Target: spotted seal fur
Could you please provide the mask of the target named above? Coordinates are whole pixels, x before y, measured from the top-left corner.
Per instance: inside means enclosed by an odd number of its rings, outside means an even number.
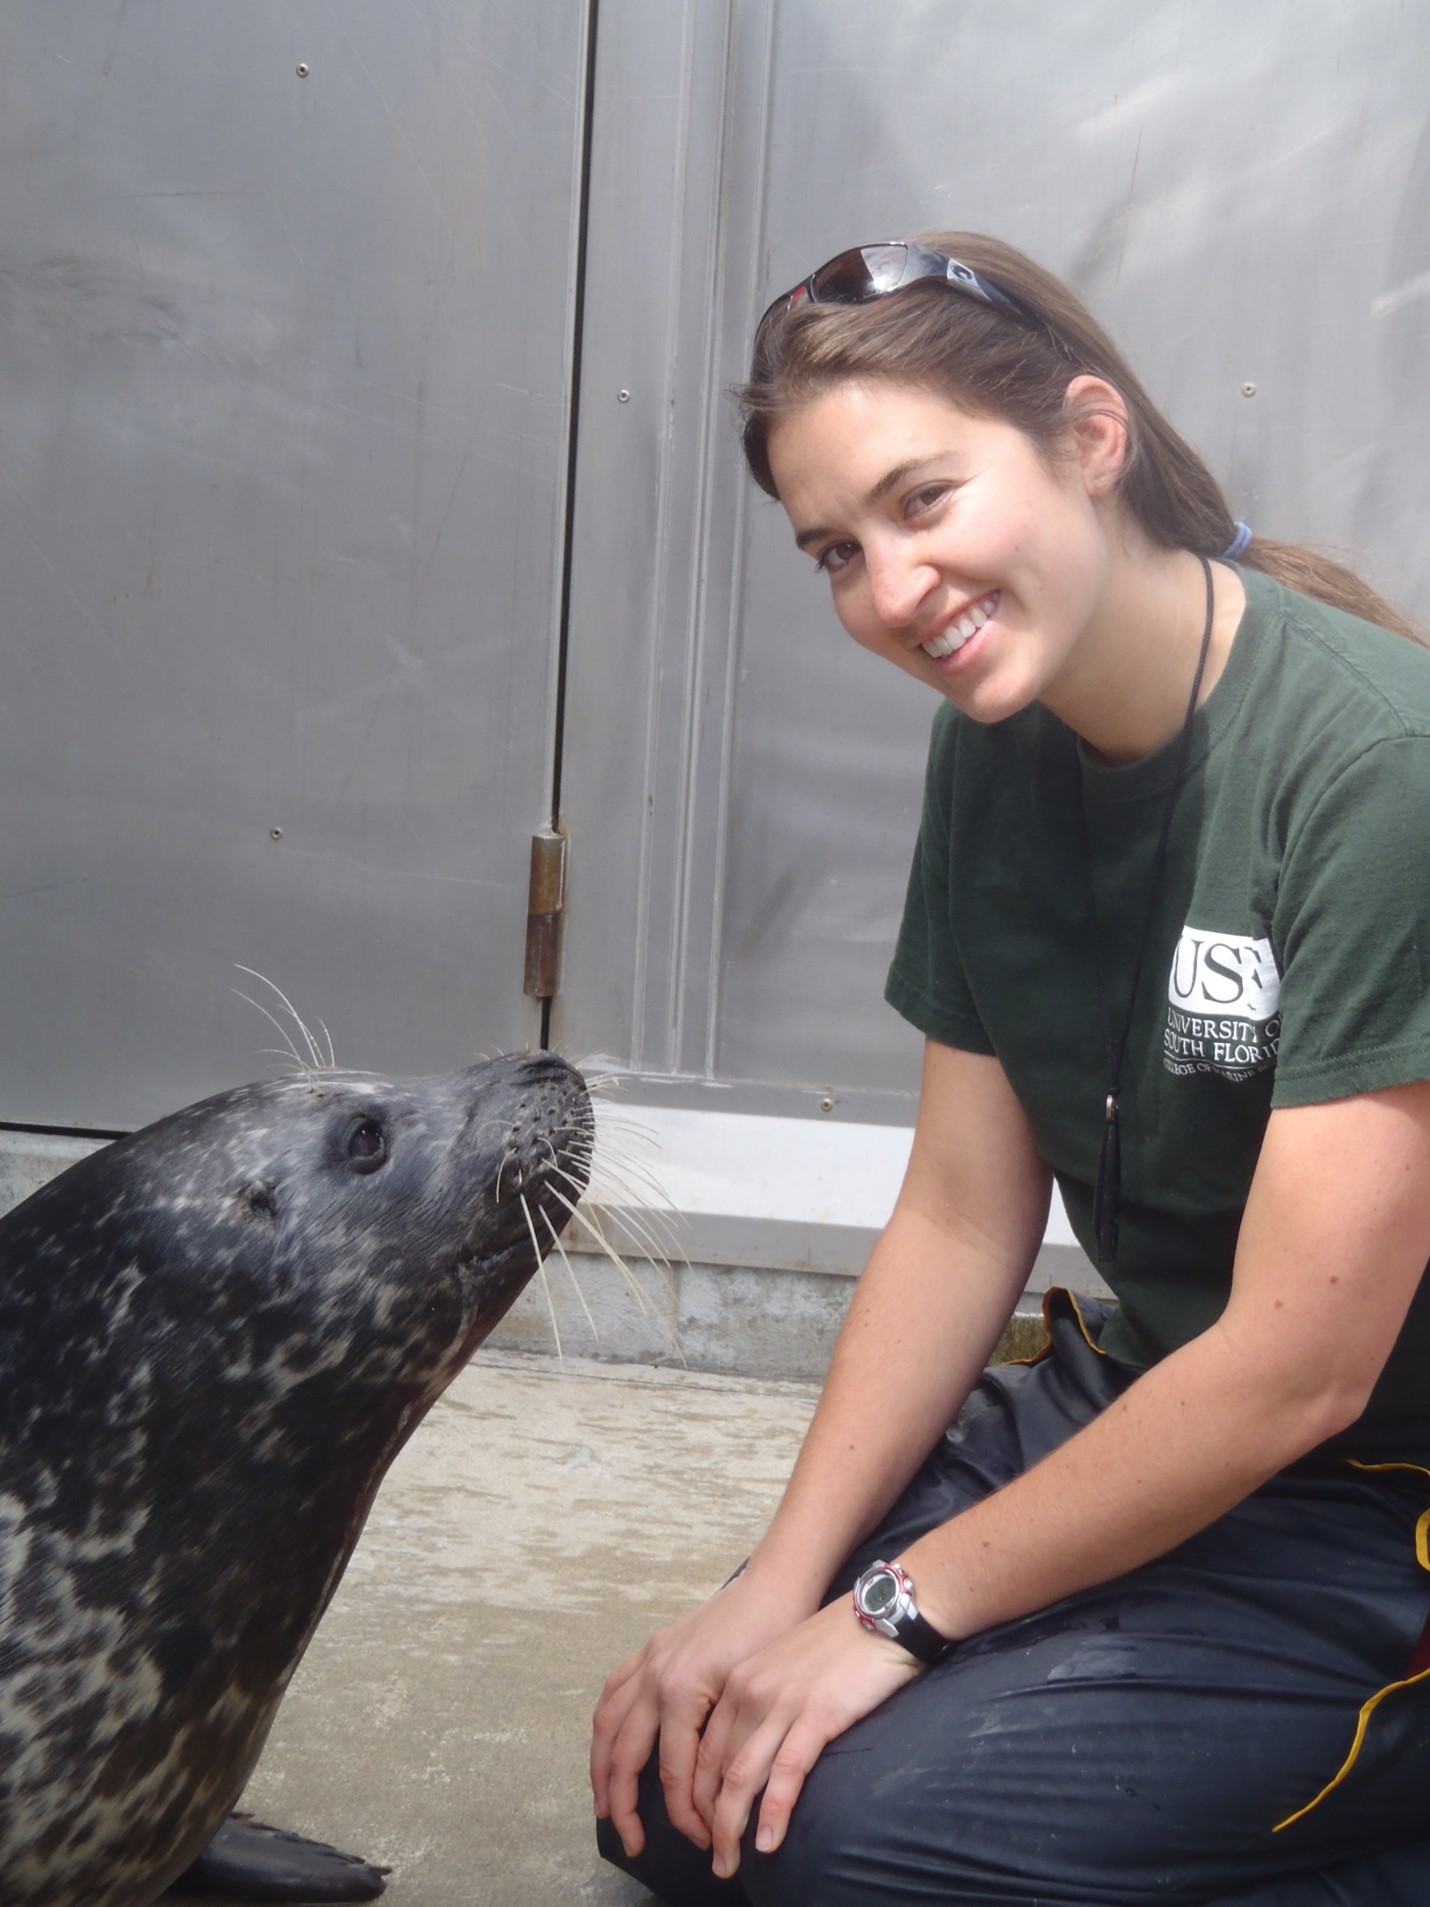
[[[334,1071],[242,1087],[176,1113],[86,1158],[0,1220],[0,1897],[7,1907],[145,1907],[186,1870],[220,1828],[254,1766],[288,1682],[342,1574],[384,1472],[413,1428],[524,1286],[587,1181],[593,1127],[582,1077],[552,1055],[510,1057],[442,1079],[403,1082]]]

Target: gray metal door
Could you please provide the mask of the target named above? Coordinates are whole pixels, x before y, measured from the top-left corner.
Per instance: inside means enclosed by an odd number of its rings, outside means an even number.
[[[260,969],[332,1032],[340,1061],[418,1071],[530,1040],[538,1022],[522,991],[529,838],[550,810],[586,52],[586,0],[343,0],[141,0],[105,7],[13,0],[0,27],[0,130],[6,181],[0,264],[0,566],[5,588],[0,734],[0,1121],[122,1127],[267,1067],[275,1035],[232,991],[263,992],[237,965]]]
[[[880,1000],[916,823],[930,701],[918,687],[854,649],[835,624],[824,583],[792,548],[783,515],[743,478],[724,390],[741,379],[754,320],[771,295],[853,241],[945,225],[999,232],[1069,277],[1126,341],[1151,390],[1225,478],[1234,507],[1272,536],[1314,535],[1348,547],[1411,609],[1430,610],[1430,472],[1422,426],[1430,334],[1429,10],[1376,0],[1351,8],[1319,0],[1096,0],[1071,8],[1027,0],[602,0],[564,793],[572,834],[567,980],[556,1018],[563,1035],[619,1057],[644,1097],[689,1105],[887,1117],[916,1080],[917,1043]]]

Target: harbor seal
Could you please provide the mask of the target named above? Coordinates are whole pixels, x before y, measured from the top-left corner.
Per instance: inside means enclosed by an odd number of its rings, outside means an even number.
[[[145,1907],[184,1872],[221,1828],[257,1759],[283,1693],[351,1554],[384,1471],[419,1421],[523,1287],[588,1182],[593,1126],[585,1083],[575,1069],[544,1053],[509,1057],[441,1079],[401,1082],[335,1070],[242,1087],[178,1112],[83,1159],[0,1221],[0,1898],[7,1907]]]

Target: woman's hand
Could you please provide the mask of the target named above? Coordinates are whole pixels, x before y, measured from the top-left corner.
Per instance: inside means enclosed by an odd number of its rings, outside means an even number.
[[[701,1729],[720,1698],[732,1669],[801,1619],[806,1610],[792,1602],[788,1587],[758,1586],[752,1566],[691,1614],[660,1632],[609,1676],[595,1710],[590,1772],[598,1816],[610,1818],[629,1858],[641,1852],[646,1837],[637,1811],[638,1779],[659,1739],[661,1779],[667,1811],[674,1826],[699,1847],[710,1847],[709,1825],[692,1798]]]
[[[921,1672],[921,1664],[897,1643],[862,1627],[845,1596],[840,1598],[731,1670],[698,1748],[693,1803],[700,1820],[710,1826],[716,1876],[732,1876],[739,1865],[741,1841],[756,1794],[765,1787],[757,1831],[757,1847],[769,1853],[780,1845],[805,1778],[825,1746]]]

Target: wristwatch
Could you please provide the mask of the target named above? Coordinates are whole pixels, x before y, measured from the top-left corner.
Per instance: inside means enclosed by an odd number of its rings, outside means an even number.
[[[899,1565],[877,1560],[857,1578],[852,1592],[855,1614],[864,1628],[888,1636],[926,1664],[938,1663],[954,1650],[955,1643],[938,1632],[917,1610],[912,1579]]]

